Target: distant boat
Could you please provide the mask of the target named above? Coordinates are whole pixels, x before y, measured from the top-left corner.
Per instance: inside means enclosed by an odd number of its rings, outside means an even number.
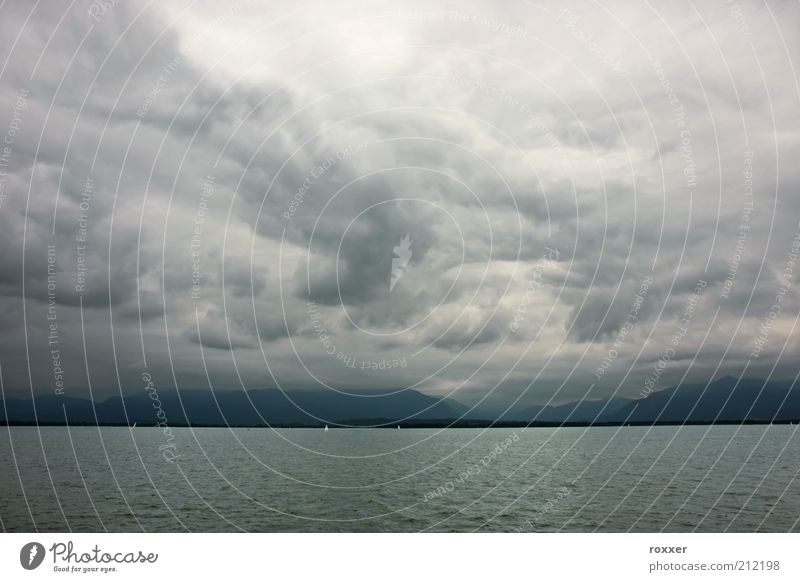
[[[399,431],[401,427],[400,426],[399,424],[397,427],[397,428]]]
[[[324,430],[326,431],[330,430],[329,429],[328,425],[325,425]]]

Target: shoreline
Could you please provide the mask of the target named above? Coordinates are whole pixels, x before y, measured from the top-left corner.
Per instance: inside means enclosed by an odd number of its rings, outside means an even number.
[[[701,426],[782,425],[794,425],[800,423],[800,419],[772,421],[760,420],[686,421],[628,422],[592,422],[586,421],[564,422],[543,422],[468,420],[452,420],[409,422],[381,420],[372,424],[363,421],[359,423],[337,422],[326,425],[332,430],[337,429],[395,429],[399,426],[403,429],[462,428],[470,429],[481,428],[577,428],[600,427],[641,427],[664,426]],[[48,422],[38,423],[32,422],[0,421],[0,427],[69,427],[124,428],[160,428],[158,424],[148,425],[125,423],[82,423]],[[246,424],[184,424],[169,425],[173,428],[258,428],[262,429],[277,428],[293,428],[323,430],[326,424],[283,423],[250,425]]]

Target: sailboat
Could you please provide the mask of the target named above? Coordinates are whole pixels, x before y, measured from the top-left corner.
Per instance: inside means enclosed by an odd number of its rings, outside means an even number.
[[[400,428],[400,425],[397,425],[397,429],[400,430],[401,426]]]
[[[325,425],[324,430],[324,431],[328,431],[329,429],[328,425]]]

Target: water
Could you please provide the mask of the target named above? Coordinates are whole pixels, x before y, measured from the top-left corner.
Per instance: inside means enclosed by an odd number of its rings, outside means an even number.
[[[5,429],[0,440],[0,520],[7,531],[525,531],[797,531],[800,514],[798,426],[774,426],[546,428],[518,429],[339,429],[327,431],[306,429],[173,429],[177,462],[167,463],[159,449],[169,443],[161,430],[154,428],[25,427]]]

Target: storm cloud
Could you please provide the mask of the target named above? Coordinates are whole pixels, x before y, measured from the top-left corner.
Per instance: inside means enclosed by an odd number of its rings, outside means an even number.
[[[800,248],[799,99],[794,56],[800,53],[797,4],[746,2],[671,5],[491,3],[483,0],[464,3],[295,3],[123,2],[99,10],[90,2],[10,2],[0,7],[0,132],[4,139],[0,169],[0,362],[5,395],[54,392],[95,397],[138,390],[145,371],[161,386],[226,390],[272,386],[369,390],[408,387],[466,402],[559,401],[591,394],[633,396],[664,352],[671,356],[660,382],[700,381],[730,373],[791,378],[798,370],[798,252]]]

